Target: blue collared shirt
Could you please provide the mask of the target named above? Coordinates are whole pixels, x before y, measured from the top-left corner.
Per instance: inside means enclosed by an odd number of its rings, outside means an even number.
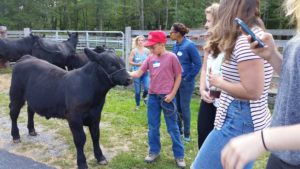
[[[185,37],[184,38],[181,43],[177,43],[177,41],[173,46],[173,50],[172,48],[173,53],[175,53],[179,60],[181,64],[183,70],[182,75],[183,79],[189,81],[195,78],[199,72],[201,68],[201,58],[199,53],[194,43],[190,40]]]

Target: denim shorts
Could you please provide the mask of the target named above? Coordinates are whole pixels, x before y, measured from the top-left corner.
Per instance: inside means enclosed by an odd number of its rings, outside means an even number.
[[[223,169],[221,162],[221,152],[224,146],[228,143],[230,139],[243,134],[249,133],[254,131],[254,127],[251,115],[250,105],[248,101],[233,100],[228,107],[226,117],[223,125],[221,129],[213,129],[208,136],[204,142],[195,159],[190,169]],[[253,167],[254,161],[248,163],[244,169],[250,169]]]

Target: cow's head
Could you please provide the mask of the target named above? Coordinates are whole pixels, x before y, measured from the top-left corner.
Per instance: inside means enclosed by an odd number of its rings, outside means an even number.
[[[40,39],[40,36],[32,34],[31,32],[29,35],[30,36],[25,37],[25,39],[28,39],[27,44],[30,44],[31,46],[37,41]]]
[[[84,51],[87,56],[90,60],[91,62],[95,62],[97,65],[98,71],[105,75],[108,81],[113,85],[123,85],[127,86],[127,85],[131,84],[132,81],[125,67],[125,63],[124,62],[121,58],[116,55],[115,51],[111,50],[105,50],[101,53],[97,53],[85,47]]]
[[[69,37],[66,42],[71,46],[72,46],[73,49],[71,49],[75,51],[74,52],[75,54],[76,47],[78,43],[79,39],[78,41],[78,32],[73,32],[71,33],[67,31],[67,33]]]

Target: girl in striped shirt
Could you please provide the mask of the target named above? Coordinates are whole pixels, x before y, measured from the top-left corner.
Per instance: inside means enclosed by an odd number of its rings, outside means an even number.
[[[222,90],[220,98],[220,104],[217,110],[216,116],[214,124],[214,128],[207,137],[197,155],[191,167],[193,169],[222,169],[221,160],[221,151],[224,146],[231,138],[247,133],[263,129],[269,125],[270,121],[270,115],[268,107],[267,97],[273,71],[272,67],[269,63],[253,53],[250,48],[246,35],[242,35],[238,25],[233,21],[237,17],[242,19],[252,30],[256,34],[261,34],[264,30],[264,25],[259,16],[259,0],[220,0],[218,23],[212,29],[212,35],[208,38],[207,48],[211,49],[216,54],[223,52],[225,57],[222,67],[222,72],[223,76],[209,74],[209,84]],[[253,161],[244,166],[247,169],[251,169],[253,165]]]

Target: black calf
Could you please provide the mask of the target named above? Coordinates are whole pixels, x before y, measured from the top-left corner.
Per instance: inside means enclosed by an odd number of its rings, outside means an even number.
[[[28,110],[28,127],[30,135],[36,135],[33,118],[35,112],[42,116],[49,118],[55,117],[67,120],[72,133],[77,152],[77,164],[80,169],[88,168],[83,150],[86,139],[83,126],[88,126],[91,134],[94,148],[94,154],[99,164],[108,164],[99,145],[99,138],[100,132],[99,125],[103,106],[105,102],[105,97],[108,91],[116,85],[129,85],[131,82],[130,77],[125,68],[124,62],[112,51],[104,51],[98,54],[88,49],[84,50],[90,61],[81,68],[68,72],[44,61],[28,55],[21,58],[16,64],[13,71],[10,92],[10,114],[12,122],[12,128],[11,132],[14,142],[20,142],[20,138],[17,121],[21,108],[27,100]]]

